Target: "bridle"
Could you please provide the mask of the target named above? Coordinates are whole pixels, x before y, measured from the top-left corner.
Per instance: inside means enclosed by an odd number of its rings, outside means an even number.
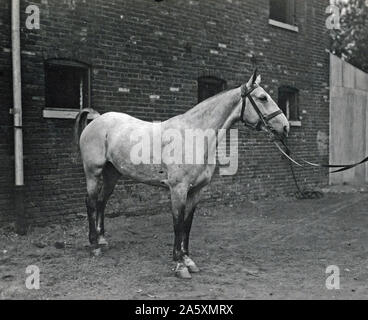
[[[242,108],[241,109],[240,119],[244,124],[246,126],[259,131],[264,127],[265,131],[269,133],[273,140],[273,142],[282,154],[291,162],[295,164],[300,167],[306,167],[291,157],[291,151],[286,144],[285,139],[280,136],[272,127],[269,123],[270,120],[283,113],[281,109],[278,110],[267,115],[264,115],[260,110],[251,95],[251,93],[259,86],[255,85],[249,90],[244,83],[241,87]],[[351,164],[336,165],[312,163],[303,159],[299,160],[310,167],[330,168],[334,168],[335,170],[329,173],[341,172],[353,168],[366,162],[368,162],[368,156],[362,160],[358,162]],[[246,99],[248,98],[257,114],[259,118],[256,124],[251,124],[244,118],[244,114],[246,106]],[[285,149],[285,152],[281,147],[277,142],[281,143]]]
[[[253,98],[250,94],[259,86],[254,86],[250,89],[248,90],[245,84],[241,88],[242,106],[241,110],[240,119],[244,124],[244,125],[249,127],[258,131],[260,131],[262,126],[263,125],[266,130],[273,133],[274,132],[273,128],[269,125],[269,121],[279,115],[283,113],[281,109],[278,110],[270,114],[266,115],[263,114],[258,107]],[[244,118],[244,114],[246,106],[246,99],[248,98],[257,114],[258,114],[259,119],[255,125],[250,123]]]

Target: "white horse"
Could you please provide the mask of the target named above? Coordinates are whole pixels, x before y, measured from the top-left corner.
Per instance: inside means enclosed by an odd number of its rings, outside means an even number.
[[[104,235],[104,210],[109,197],[112,193],[117,182],[120,177],[128,177],[143,183],[160,186],[170,190],[175,238],[173,252],[173,258],[177,263],[175,273],[179,278],[191,278],[191,274],[200,271],[189,255],[189,237],[194,211],[199,200],[200,190],[211,181],[216,165],[212,163],[192,164],[169,163],[168,159],[173,140],[163,138],[161,142],[161,164],[135,164],[131,157],[131,151],[136,143],[129,138],[138,129],[153,139],[154,123],[143,121],[123,113],[110,112],[100,115],[92,109],[82,109],[76,118],[75,131],[77,142],[79,137],[79,145],[85,173],[87,186],[86,202],[89,224],[89,240],[95,254],[99,254],[100,246],[107,245]],[[289,129],[289,124],[287,119],[274,101],[260,85],[261,79],[255,72],[248,82],[237,88],[223,92],[200,103],[185,113],[174,117],[162,122],[161,127],[163,133],[167,130],[177,129],[184,137],[185,130],[192,129],[212,130],[229,129],[236,121],[241,121],[252,128],[260,130],[271,131],[279,136],[287,136]],[[205,157],[216,152],[216,148],[219,142],[224,136],[215,137],[204,146]],[[96,114],[95,119],[87,125],[87,117],[89,113]]]

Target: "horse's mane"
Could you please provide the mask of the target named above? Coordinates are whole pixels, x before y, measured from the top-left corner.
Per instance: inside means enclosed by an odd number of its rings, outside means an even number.
[[[239,88],[241,85],[233,87],[229,88],[228,88],[206,99],[195,105],[187,111],[190,111],[196,108],[197,107],[206,105],[210,103],[214,100],[227,93],[232,90]]]
[[[201,102],[201,103],[207,101],[211,101],[209,100],[217,98],[223,95],[232,90],[240,87],[240,84],[239,86],[235,86],[235,87],[228,88],[210,97],[202,101]]]

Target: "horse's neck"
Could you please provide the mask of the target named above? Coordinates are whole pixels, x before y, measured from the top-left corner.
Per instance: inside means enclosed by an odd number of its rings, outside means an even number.
[[[239,118],[240,111],[238,109],[241,96],[241,92],[240,88],[236,88],[209,99],[199,104],[184,114],[182,116],[194,126],[201,129],[212,129],[216,130],[221,129],[229,129]]]

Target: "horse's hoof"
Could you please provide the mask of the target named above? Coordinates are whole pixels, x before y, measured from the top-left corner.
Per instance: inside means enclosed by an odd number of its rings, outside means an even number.
[[[181,279],[190,279],[192,278],[190,273],[188,269],[185,265],[179,263],[175,271],[175,276]]]
[[[106,247],[108,246],[108,244],[107,240],[103,237],[101,237],[103,236],[99,237],[98,241],[98,245]]]
[[[91,250],[91,255],[95,257],[99,257],[102,253],[101,248],[96,248]]]
[[[190,273],[199,273],[200,271],[200,269],[194,264],[192,265],[187,266],[188,269]]]
[[[200,272],[200,270],[196,265],[192,259],[187,256],[185,256],[184,259],[184,263],[185,265],[188,269],[190,273],[196,273]]]

